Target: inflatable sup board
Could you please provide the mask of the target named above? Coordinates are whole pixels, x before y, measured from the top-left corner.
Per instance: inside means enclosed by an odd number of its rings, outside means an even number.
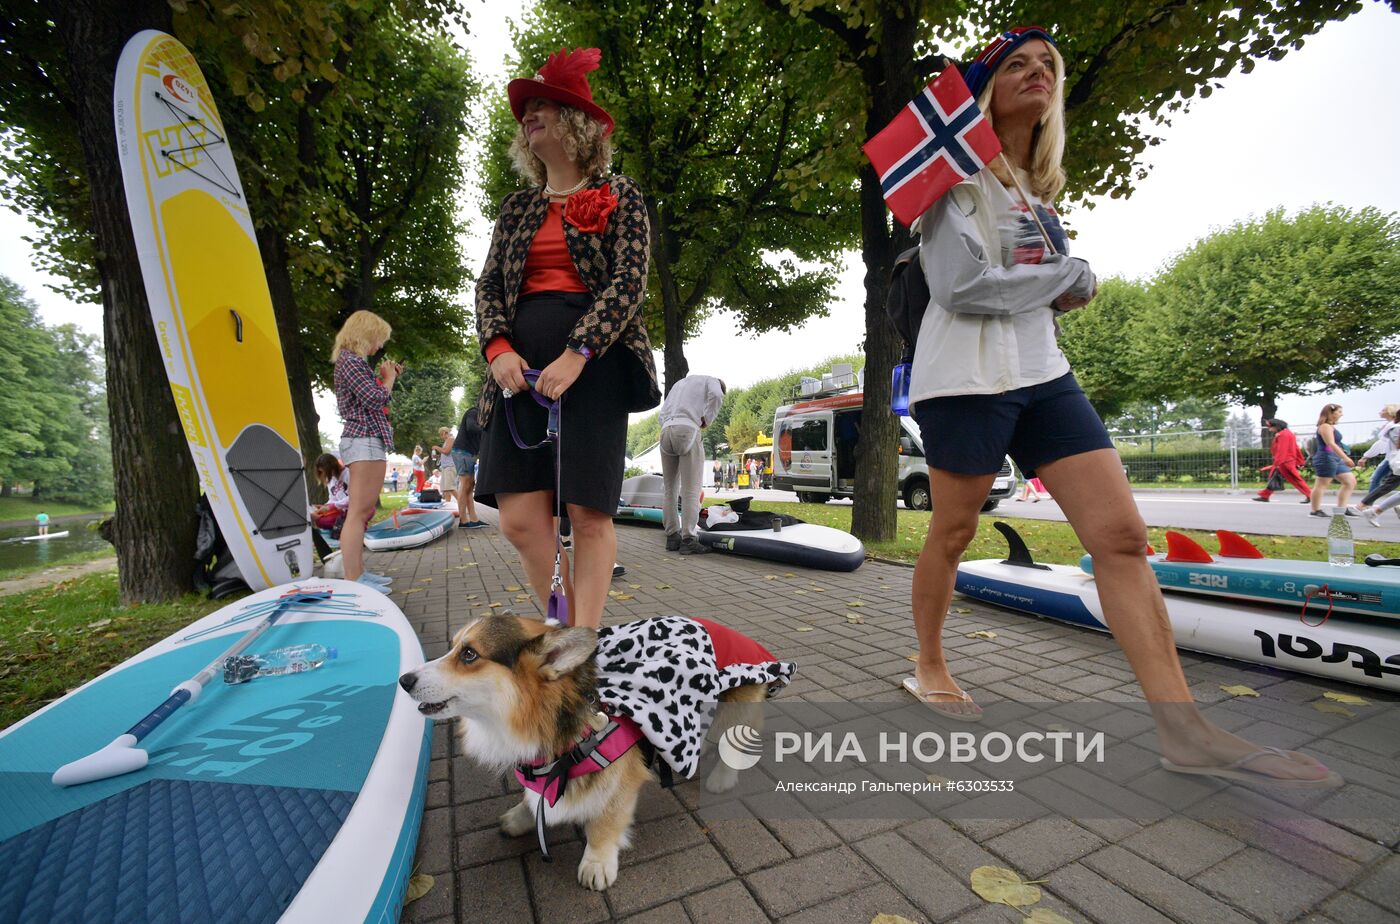
[[[796,523],[779,529],[698,530],[697,539],[711,549],[772,561],[834,571],[854,571],[862,565],[866,557],[863,544],[851,534],[834,528],[808,523]]]
[[[1322,562],[1267,558],[1246,539],[1223,529],[1217,533],[1221,546],[1220,556],[1213,556],[1192,539],[1178,532],[1167,531],[1168,552],[1148,556],[1159,585],[1165,590],[1291,607],[1295,615],[1306,610],[1309,621],[1320,619],[1329,612],[1400,619],[1400,568],[1368,567],[1360,563],[1342,567]],[[1087,554],[1081,561],[1083,571],[1092,574],[1093,562]]]
[[[70,534],[68,530],[40,535],[21,537],[21,541],[25,542],[42,541],[53,539],[66,537]]]
[[[419,547],[433,541],[457,525],[455,512],[435,510],[410,509],[396,512],[393,516],[368,528],[364,535],[364,547],[372,551],[388,551]]]
[[[255,590],[311,576],[312,546],[302,459],[276,322],[251,219],[224,128],[207,84],[191,53],[173,37],[148,29],[131,37],[122,53],[115,78],[114,109],[118,151],[138,255],[168,380],[201,484],[244,580]]]
[[[1335,615],[1320,626],[1308,626],[1289,610],[1183,596],[1170,595],[1165,598],[1176,644],[1186,650],[1400,692],[1400,622]],[[1105,632],[1109,630],[1100,605],[1094,578],[1073,566],[1033,564],[1018,533],[1000,521],[996,528],[1013,538],[1011,559],[962,562],[957,571],[956,590],[965,596],[1010,609]]]
[[[425,801],[431,730],[411,699],[399,691],[396,678],[424,661],[414,629],[387,596],[361,585],[337,580],[307,580],[257,593],[210,614],[0,733],[0,916],[9,921],[253,922],[398,921]],[[249,654],[307,642],[338,648],[337,657],[314,670],[227,685],[218,673],[197,698],[175,711],[139,744],[150,753],[144,769],[63,788],[50,781],[55,769],[106,745],[227,649],[290,593],[329,592],[327,599],[294,603],[248,650]]]
[[[660,525],[664,525],[664,511],[662,506],[664,494],[664,480],[662,476],[654,474],[642,474],[624,480],[615,519],[638,521]]]

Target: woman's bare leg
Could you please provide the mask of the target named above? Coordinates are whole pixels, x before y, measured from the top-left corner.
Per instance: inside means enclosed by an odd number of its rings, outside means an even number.
[[[1311,511],[1319,511],[1323,502],[1325,493],[1332,480],[1332,477],[1317,476],[1310,498]]]
[[[574,547],[573,590],[570,601],[572,622],[577,626],[599,627],[612,578],[612,570],[616,559],[617,545],[616,534],[611,516],[595,509],[568,503],[568,514],[573,526]]]
[[[950,673],[941,642],[941,634],[954,590],[957,565],[976,532],[981,508],[995,478],[995,474],[969,476],[929,468],[932,514],[929,529],[913,575],[913,615],[919,642],[919,652],[915,675],[920,690],[956,691],[961,689]],[[948,704],[947,711],[972,713],[978,710],[955,695],[931,696],[929,701]]]
[[[1337,478],[1340,486],[1337,501],[1337,508],[1345,510],[1349,499],[1356,487],[1357,481],[1354,472],[1348,471],[1340,474]]]
[[[349,505],[340,538],[345,578],[352,581],[358,579],[363,573],[363,541],[366,523],[373,515],[382,484],[386,468],[386,460],[363,460],[350,463]]]
[[[547,608],[552,576],[555,547],[553,511],[553,494],[549,491],[497,494],[500,527],[503,533],[520,555],[527,579],[540,602],[542,609]]]
[[[1164,758],[1183,766],[1220,766],[1258,750],[1258,746],[1221,729],[1207,721],[1196,706],[1179,661],[1165,603],[1146,557],[1146,528],[1138,512],[1116,450],[1105,449],[1068,457],[1040,467],[1037,473],[1061,507],[1080,540],[1093,557],[1095,581],[1106,620],[1135,673],[1154,714]],[[1249,769],[1270,776],[1293,779],[1320,779],[1328,775],[1322,765],[1310,759],[1262,758],[1250,762]]]

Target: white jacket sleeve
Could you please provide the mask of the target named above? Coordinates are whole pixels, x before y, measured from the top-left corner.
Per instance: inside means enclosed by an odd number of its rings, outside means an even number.
[[[1066,291],[1087,299],[1094,291],[1095,279],[1086,261],[1052,254],[1039,264],[1000,265],[1000,254],[988,255],[971,214],[978,206],[974,197],[957,186],[932,206],[922,219],[921,259],[933,303],[952,313],[984,315],[1012,315],[1050,307],[1053,301]]]
[[[706,427],[716,419],[722,404],[724,393],[721,388],[719,379],[710,376],[706,384],[705,399],[701,422],[702,427]]]

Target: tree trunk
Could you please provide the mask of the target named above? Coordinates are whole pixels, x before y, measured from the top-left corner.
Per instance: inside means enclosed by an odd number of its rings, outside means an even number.
[[[852,533],[864,541],[890,541],[895,537],[896,521],[899,422],[890,410],[891,373],[899,352],[898,336],[885,315],[884,304],[897,247],[888,219],[879,180],[872,166],[866,163],[860,172],[862,256],[865,267],[865,377],[860,439],[857,448]],[[884,29],[876,60],[864,68],[870,96],[865,132],[871,138],[894,118],[917,89],[914,49],[918,16],[885,14]]]
[[[1267,449],[1271,447],[1273,432],[1265,425],[1264,421],[1275,417],[1277,412],[1277,395],[1270,393],[1264,393],[1261,398],[1260,404],[1261,412],[1261,445]]]
[[[125,200],[123,182],[117,157],[113,109],[114,75],[126,39],[145,27],[171,31],[171,14],[167,0],[67,0],[54,6],[54,18],[63,43],[92,202],[93,228],[103,295],[107,399],[110,413],[116,509],[113,540],[118,555],[120,595],[125,604],[168,600],[191,591],[197,492],[193,466],[170,391],[152,322]]]
[[[285,238],[276,228],[260,227],[257,234],[263,265],[267,277],[290,389],[310,498],[313,503],[324,503],[326,499],[325,488],[315,479],[314,468],[315,461],[322,451],[319,429],[319,415],[315,407],[311,377],[303,346],[299,310],[288,269]]]
[[[679,243],[669,231],[666,218],[655,206],[654,200],[647,203],[652,230],[651,251],[652,265],[658,277],[663,309],[663,333],[664,337],[663,358],[664,394],[668,394],[675,383],[688,375],[688,363],[684,354],[684,345],[686,325],[685,310],[681,300],[673,268],[679,257]]]

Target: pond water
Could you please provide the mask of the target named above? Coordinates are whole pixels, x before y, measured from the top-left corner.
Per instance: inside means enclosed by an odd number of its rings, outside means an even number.
[[[96,524],[104,515],[92,515],[49,524],[51,534],[68,530],[68,535],[41,541],[20,541],[22,537],[37,535],[37,527],[33,524],[17,527],[0,528],[0,577],[12,571],[44,568],[79,557],[90,557],[94,551],[112,551],[112,546],[100,537],[95,528]]]

